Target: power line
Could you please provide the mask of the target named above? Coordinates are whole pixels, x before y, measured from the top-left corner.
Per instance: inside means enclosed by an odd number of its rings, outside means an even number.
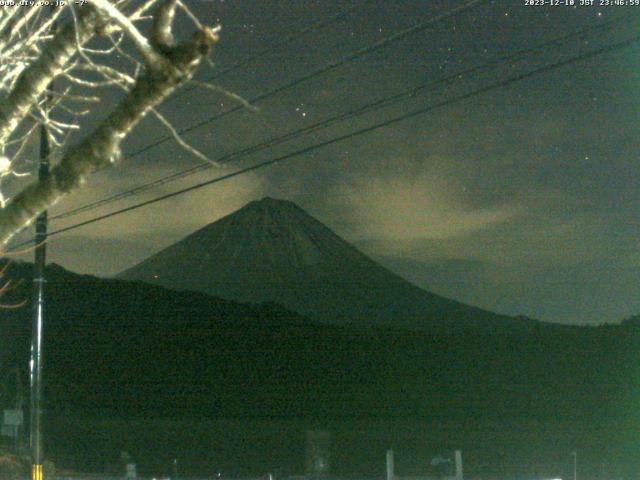
[[[513,54],[500,56],[486,63],[459,71],[433,82],[425,82],[411,89],[395,95],[382,98],[376,101],[311,125],[290,132],[230,153],[216,159],[220,163],[227,163],[231,161],[282,143],[347,119],[385,107],[416,95],[427,89],[432,90],[439,85],[451,83],[458,79],[483,70],[494,68],[504,63],[521,60],[537,52],[542,52],[549,47],[574,38],[579,38],[600,31],[610,29],[618,23],[636,21],[639,15],[631,17],[620,17],[598,25],[560,36],[537,45],[517,52]],[[64,212],[52,217],[52,220],[70,217],[143,192],[160,185],[212,168],[211,164],[200,164],[155,180],[139,186]]]
[[[249,103],[256,103],[300,84],[308,80],[328,72],[368,54],[372,53],[392,43],[424,30],[441,21],[458,15],[488,0],[470,0],[462,5],[435,16],[419,24],[383,38],[367,46],[353,52],[341,58],[302,76],[250,99]],[[180,135],[188,133],[214,121],[245,108],[244,106],[239,105],[176,132]],[[168,135],[131,153],[124,158],[128,159],[134,157],[174,138],[173,136]]]
[[[263,93],[249,100],[249,103],[256,103],[310,79],[330,71],[356,59],[384,47],[389,44],[428,28],[438,22],[457,15],[479,4],[487,2],[489,0],[473,0],[429,19],[419,24],[383,38],[374,43],[353,52],[310,73],[297,78],[290,82]],[[235,112],[241,110],[245,107],[240,105],[210,117],[189,127],[177,131],[177,135],[183,135]],[[132,158],[174,138],[173,136],[165,136],[127,155],[124,159]],[[110,167],[106,166],[98,169],[95,173]]]
[[[206,80],[213,81],[252,62],[257,59],[270,54],[275,50],[287,45],[299,38],[307,34],[320,29],[349,15],[362,7],[371,0],[364,0],[363,2],[343,9],[337,13],[326,18],[316,21],[285,37],[280,41],[245,58],[234,63],[228,67],[217,72]],[[170,98],[172,99],[177,98],[197,88],[192,86],[179,91]]]
[[[357,137],[402,121],[427,113],[431,111],[508,85],[512,83],[527,79],[579,61],[584,60],[630,46],[639,41],[640,36],[636,36],[630,39],[619,42],[567,59],[553,63],[513,77],[437,103],[411,112],[335,138],[321,142],[287,154],[203,182],[121,209],[66,227],[50,232],[48,236],[53,236],[122,214],[131,211],[216,183],[290,159],[294,158],[339,142]],[[13,248],[18,248],[33,241],[29,240],[18,245]]]

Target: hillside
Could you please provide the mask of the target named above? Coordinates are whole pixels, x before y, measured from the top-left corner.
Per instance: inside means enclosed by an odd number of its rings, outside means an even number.
[[[80,439],[96,437],[96,448],[104,455],[135,439],[142,446],[153,440],[144,434],[153,419],[193,420],[195,426],[205,419],[241,419],[242,429],[210,432],[218,438],[230,439],[225,449],[232,458],[251,458],[246,466],[261,464],[270,449],[255,457],[234,435],[264,421],[293,422],[298,432],[315,425],[330,425],[338,432],[346,422],[357,422],[358,427],[343,434],[353,442],[344,452],[377,440],[370,437],[383,425],[430,424],[429,442],[436,445],[473,441],[466,449],[489,456],[496,446],[523,448],[533,456],[547,452],[546,442],[560,442],[568,449],[573,441],[601,456],[632,438],[638,379],[637,357],[640,336],[636,327],[573,328],[542,324],[526,333],[505,333],[415,332],[384,328],[358,328],[315,324],[276,305],[246,305],[191,292],[177,292],[150,285],[76,275],[52,265],[48,272],[48,301],[45,331],[45,396],[51,431],[58,432],[58,442],[50,447],[72,460]],[[3,311],[0,335],[3,372],[28,362],[30,308]],[[121,437],[108,437],[112,423],[95,430],[68,420],[81,414],[101,418],[136,418],[140,429]],[[353,468],[362,473],[374,467],[364,450],[343,459],[343,468]],[[10,276],[28,279],[30,265],[11,265]],[[12,293],[14,298],[29,298],[29,281]],[[10,375],[5,375],[4,393],[11,392]]]
[[[179,290],[190,290],[244,302],[275,302],[315,320],[354,326],[378,325],[429,330],[436,328],[524,329],[535,328],[536,321],[499,315],[457,302],[420,289],[372,260],[292,202],[267,198],[250,203],[232,214],[203,228],[118,275],[122,279],[135,280]]]

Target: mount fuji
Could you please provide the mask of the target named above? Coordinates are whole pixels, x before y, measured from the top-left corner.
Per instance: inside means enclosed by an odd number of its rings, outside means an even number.
[[[228,299],[251,303],[274,302],[317,321],[363,327],[375,325],[416,329],[475,327],[486,329],[528,329],[541,323],[533,320],[503,316],[448,299],[421,289],[375,262],[292,202],[267,197],[250,203],[235,212],[201,229],[118,275],[120,279],[145,282],[177,290],[190,290]]]

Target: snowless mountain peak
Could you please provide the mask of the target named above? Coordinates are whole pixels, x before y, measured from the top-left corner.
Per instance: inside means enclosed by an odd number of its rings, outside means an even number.
[[[427,326],[470,325],[486,322],[497,325],[516,321],[444,298],[421,289],[383,267],[351,245],[318,220],[291,201],[266,197],[249,203],[237,211],[199,230],[120,274],[120,278],[142,281],[178,290],[193,290],[228,299],[249,302],[276,302],[289,309],[320,321],[367,325],[379,324],[423,329]]]
[[[261,199],[253,201],[246,205],[246,207],[253,206],[259,206],[265,208],[282,208],[293,207],[298,208],[296,204],[290,201],[281,199],[277,199],[269,196],[266,196]]]
[[[270,219],[281,221],[281,222],[286,220],[293,221],[293,219],[287,216],[292,216],[300,220],[306,217],[308,220],[315,220],[297,205],[291,201],[278,199],[267,196],[259,200],[252,201],[231,215],[242,219],[244,215],[263,215],[262,220]]]

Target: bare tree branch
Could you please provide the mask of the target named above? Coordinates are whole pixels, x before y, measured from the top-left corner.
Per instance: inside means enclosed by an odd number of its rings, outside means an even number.
[[[154,25],[154,42],[146,44],[140,41],[136,43],[138,49],[155,48],[152,55],[143,55],[147,65],[144,73],[136,79],[130,91],[101,124],[90,133],[79,143],[66,151],[47,180],[33,183],[12,199],[0,212],[0,245],[5,245],[16,232],[31,222],[43,210],[55,203],[63,196],[79,186],[91,172],[115,162],[119,159],[121,142],[147,113],[151,111],[182,83],[190,79],[202,60],[207,57],[218,38],[219,28],[204,27],[196,31],[191,40],[175,46],[168,43],[173,37],[168,35],[175,10],[175,0],[168,0],[159,7]],[[0,144],[5,141],[32,107],[39,95],[56,75],[65,74],[64,67],[75,51],[82,50],[84,44],[91,36],[99,21],[98,16],[82,12],[78,16],[76,30],[68,29],[57,35],[51,43],[56,46],[51,54],[43,55],[29,70],[29,76],[22,75],[20,82],[21,93],[12,92],[11,98],[0,111]],[[136,36],[130,22],[126,22],[102,0],[96,0],[98,10],[111,21],[115,22],[128,35]],[[68,129],[72,124],[50,121],[48,126],[60,130]],[[114,75],[112,71],[101,70],[103,74]]]
[[[124,15],[108,0],[92,0],[93,5],[106,16],[112,19],[121,27],[123,31],[131,40],[144,60],[148,67],[155,69],[160,69],[165,67],[164,62],[166,62],[165,58],[154,50],[146,37],[139,32],[137,28],[129,18]]]
[[[151,39],[155,46],[160,49],[165,49],[173,47],[175,43],[172,31],[172,25],[177,3],[176,0],[167,0],[162,4],[154,17],[154,21],[152,31],[152,37]]]
[[[220,164],[209,158],[197,149],[189,144],[183,140],[178,132],[167,119],[154,108],[152,111],[156,117],[169,131],[175,140],[181,147],[189,152],[204,162],[216,166]]]
[[[248,101],[237,94],[217,85],[205,82],[197,81],[192,79],[192,83],[200,87],[208,89],[214,91],[230,98],[240,103],[244,107],[253,112],[259,111],[259,108],[253,105]]]
[[[64,67],[77,50],[76,38],[82,43],[87,41],[95,34],[95,30],[100,20],[98,12],[92,9],[84,9],[79,15],[77,25],[70,24],[56,35],[36,62],[32,64],[22,72],[9,96],[0,103],[0,147],[4,144],[29,112],[50,83],[63,71]]]

